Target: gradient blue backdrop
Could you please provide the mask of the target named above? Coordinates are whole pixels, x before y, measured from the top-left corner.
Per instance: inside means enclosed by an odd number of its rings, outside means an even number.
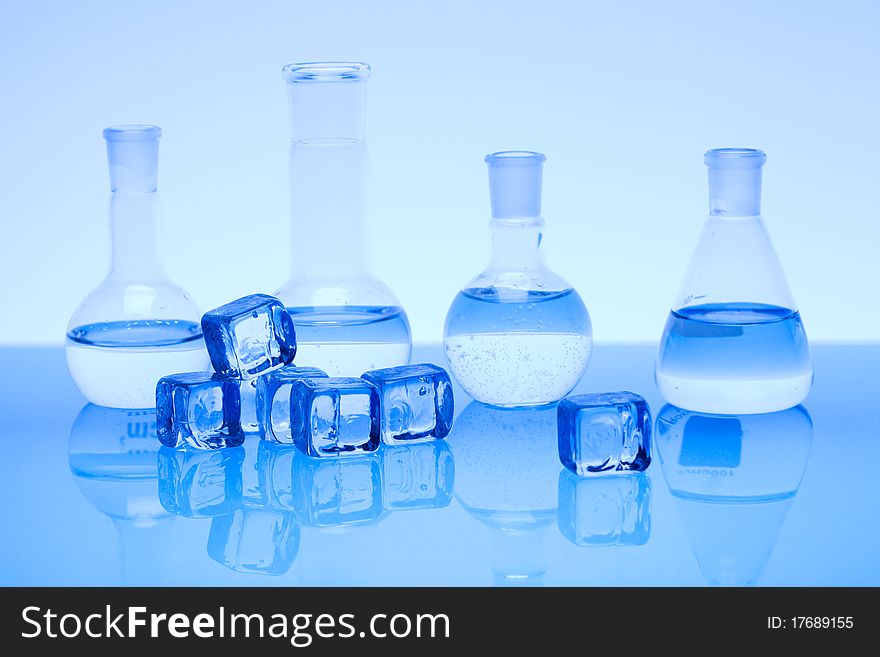
[[[287,108],[280,67],[296,60],[351,59],[372,63],[368,132],[373,156],[369,251],[375,271],[394,289],[409,312],[416,340],[439,340],[446,308],[460,285],[479,271],[488,256],[485,152],[518,147],[546,151],[545,185],[546,245],[549,262],[580,290],[592,312],[597,340],[657,340],[706,210],[706,178],[701,153],[713,146],[757,146],[768,152],[763,209],[812,339],[880,339],[874,299],[876,275],[878,154],[880,3],[795,1],[451,2],[156,2],[5,0],[0,5],[0,222],[0,274],[4,280],[1,343],[59,343],[75,305],[104,274],[109,256],[106,211],[107,175],[100,129],[114,123],[151,122],[164,127],[159,178],[164,201],[162,252],[170,273],[207,308],[249,291],[273,291],[287,276],[290,255],[286,192]],[[40,321],[17,321],[37,313]]]

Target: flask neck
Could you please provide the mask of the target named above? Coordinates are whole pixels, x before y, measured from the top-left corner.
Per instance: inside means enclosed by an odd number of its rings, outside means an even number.
[[[760,204],[761,196],[762,168],[766,158],[763,152],[753,149],[734,149],[727,148],[709,151],[704,158],[708,167],[710,212],[711,216],[744,217],[759,216],[761,212]]]
[[[106,143],[110,179],[111,191],[116,192],[145,193],[155,192],[157,187],[158,147],[162,132],[159,127],[150,125],[123,125],[108,127],[103,133]]]
[[[135,282],[156,280],[164,277],[158,257],[157,245],[156,221],[158,205],[158,196],[157,192],[147,193],[136,193],[116,192],[111,194],[110,205],[112,252],[111,277],[124,281]]]
[[[367,151],[364,141],[293,142],[290,151],[290,198],[292,249],[292,281],[354,279],[367,276],[363,246],[364,200],[364,179],[366,171]]]
[[[369,65],[360,63],[318,62],[316,63],[294,64],[284,67],[283,74],[287,83],[291,124],[291,140],[295,142],[321,140],[333,141],[344,140],[364,141],[365,135],[366,83],[370,73]]]
[[[505,219],[494,217],[490,223],[492,243],[489,271],[494,272],[544,269],[543,261],[540,249],[543,228],[545,223],[541,216],[515,219]]]

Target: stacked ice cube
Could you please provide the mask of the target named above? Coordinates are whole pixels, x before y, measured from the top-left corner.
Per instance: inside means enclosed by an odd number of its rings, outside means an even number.
[[[206,344],[214,372],[172,374],[159,380],[156,392],[157,416],[157,434],[163,444],[170,447],[192,447],[200,449],[214,449],[240,445],[244,440],[245,430],[255,430],[255,379],[292,362],[296,352],[296,342],[293,322],[284,306],[273,296],[254,294],[236,300],[206,313],[201,321]]]
[[[447,372],[438,366],[423,364],[374,370],[358,378],[330,378],[320,369],[291,365],[297,350],[293,321],[284,306],[274,297],[256,293],[207,312],[202,319],[203,332],[214,372],[174,374],[162,378],[157,385],[157,433],[164,445],[176,448],[218,449],[242,444],[245,434],[258,432],[265,441],[293,445],[311,457],[341,456],[374,452],[382,441],[394,446],[443,439],[450,431],[453,413],[452,387]]]

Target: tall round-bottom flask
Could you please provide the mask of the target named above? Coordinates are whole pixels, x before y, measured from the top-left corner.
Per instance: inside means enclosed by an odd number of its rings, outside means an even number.
[[[726,148],[709,151],[704,158],[709,169],[710,211],[684,281],[683,287],[666,323],[657,358],[655,376],[660,393],[670,404],[693,411],[715,414],[747,414],[776,412],[797,406],[805,399],[812,385],[813,369],[808,341],[801,320],[760,214],[761,172],[767,157],[761,150]]]
[[[364,63],[313,62],[286,65],[282,71],[289,93],[291,118],[290,177],[290,205],[293,249],[291,278],[276,294],[287,307],[295,324],[298,345],[297,364],[318,367],[332,376],[359,376],[366,370],[408,364],[411,351],[411,334],[406,314],[392,291],[369,272],[364,252],[364,181],[368,149],[365,139],[365,99],[370,67]]]
[[[156,246],[157,173],[159,127],[146,125],[113,126],[104,130],[109,162],[111,186],[110,212],[112,245],[112,264],[107,278],[84,299],[71,318],[66,337],[66,356],[69,372],[80,391],[94,405],[118,408],[151,408],[155,406],[155,387],[159,378],[170,373],[206,369],[208,362],[197,309],[187,293],[167,279],[159,263]]]
[[[492,248],[489,267],[460,291],[448,311],[444,335],[445,352],[453,374],[468,394],[479,402],[500,407],[539,406],[557,402],[574,388],[586,370],[592,350],[592,327],[587,309],[576,291],[544,264],[540,249],[544,220],[541,216],[541,191],[543,154],[526,151],[497,152],[487,156],[492,208]]]

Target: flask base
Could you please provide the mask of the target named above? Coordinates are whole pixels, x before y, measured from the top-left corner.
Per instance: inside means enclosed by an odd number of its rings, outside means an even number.
[[[209,369],[209,361],[203,340],[199,339],[183,348],[108,348],[83,345],[69,342],[65,350],[68,369],[75,384],[88,401],[99,406],[123,409],[147,409],[156,407],[155,389],[159,378],[177,372],[201,371]]]
[[[771,379],[737,380],[718,380],[689,378],[666,374],[658,370],[655,374],[656,383],[662,396],[668,403],[683,409],[704,413],[722,415],[745,415],[778,412],[797,406],[807,397],[812,384],[813,372],[809,371],[791,376]]]

